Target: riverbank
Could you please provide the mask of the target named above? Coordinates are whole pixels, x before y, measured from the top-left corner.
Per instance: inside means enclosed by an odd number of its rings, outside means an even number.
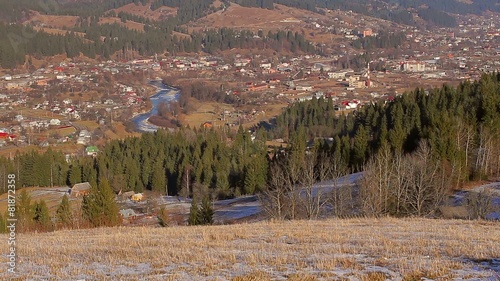
[[[170,103],[179,99],[180,94],[180,90],[177,89],[168,85],[163,84],[160,80],[153,80],[148,84],[154,87],[158,90],[155,94],[149,97],[151,102],[152,106],[151,110],[147,112],[135,115],[132,119],[132,121],[135,125],[136,131],[141,132],[154,132],[162,128],[147,121],[150,117],[158,114],[158,106],[162,103]]]

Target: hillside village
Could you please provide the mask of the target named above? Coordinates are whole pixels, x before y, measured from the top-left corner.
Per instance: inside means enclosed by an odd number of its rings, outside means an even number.
[[[353,43],[371,37],[376,38],[381,31],[361,17],[355,22],[342,21],[341,16],[350,16],[349,12],[336,11],[329,23],[310,18],[304,19],[315,32],[334,33],[336,37],[334,45],[328,44],[328,55],[267,55],[256,53],[250,54],[234,51],[226,55],[216,56],[191,55],[134,59],[128,61],[114,60],[93,63],[74,59],[67,59],[55,64],[47,64],[30,72],[4,71],[0,83],[0,106],[3,110],[0,127],[0,147],[31,145],[45,146],[69,141],[84,145],[92,145],[92,132],[80,131],[87,128],[79,127],[71,122],[79,120],[94,121],[98,126],[118,121],[125,123],[133,116],[149,110],[149,97],[155,92],[147,81],[161,77],[176,77],[179,81],[192,79],[227,86],[219,89],[229,95],[234,95],[237,105],[231,110],[223,110],[215,114],[214,121],[233,115],[239,117],[230,122],[251,122],[256,114],[255,108],[265,104],[280,104],[284,107],[291,103],[320,97],[332,98],[339,110],[350,110],[379,99],[390,100],[396,95],[420,86],[431,87],[446,83],[455,84],[460,81],[478,79],[482,72],[492,72],[500,70],[500,62],[496,59],[500,53],[499,43],[500,37],[499,15],[493,13],[487,17],[463,17],[457,29],[445,28],[426,31],[407,26],[397,31],[405,36],[404,43],[398,53],[385,53],[384,48],[380,51],[352,48]],[[74,126],[75,132],[67,135],[41,134],[55,128],[62,128]],[[353,58],[363,58],[355,65],[350,65]],[[32,132],[38,132],[37,138],[29,137]]]
[[[496,280],[500,278],[500,224],[500,4],[497,0],[229,0],[66,0],[62,1],[0,0],[0,211],[0,235],[7,243],[0,243],[0,261],[8,266],[0,278],[119,280],[343,280]]]

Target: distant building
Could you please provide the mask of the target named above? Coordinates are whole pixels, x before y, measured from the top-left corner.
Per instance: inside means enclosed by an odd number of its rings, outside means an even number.
[[[142,201],[144,197],[142,193],[139,193],[135,194],[131,196],[131,200],[137,202]]]
[[[295,90],[300,91],[313,91],[314,87],[310,85],[297,85],[295,88]]]
[[[401,65],[401,69],[402,71],[413,72],[422,72],[426,71],[426,67],[425,63],[421,62],[413,61],[406,61],[408,62],[403,62]]]
[[[86,195],[90,193],[91,187],[91,186],[89,182],[85,182],[83,183],[79,183],[74,185],[71,189],[70,195],[73,197],[77,197]]]
[[[89,146],[85,148],[85,154],[88,156],[93,156],[93,157],[97,156],[97,155],[99,151],[97,147],[95,146]]]
[[[368,29],[364,29],[362,33],[362,36],[365,37],[372,36],[373,34],[373,32],[371,28],[366,28]]]
[[[208,121],[206,122],[204,122],[202,126],[204,127],[202,128],[209,129],[213,127],[213,123]]]

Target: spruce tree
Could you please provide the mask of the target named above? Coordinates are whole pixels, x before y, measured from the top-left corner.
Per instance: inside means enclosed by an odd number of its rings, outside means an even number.
[[[208,196],[205,196],[203,200],[199,211],[200,223],[200,224],[205,225],[210,225],[214,223],[213,218],[214,213],[211,202]]]
[[[115,201],[115,196],[108,182],[105,178],[101,178],[97,188],[92,186],[90,193],[84,197],[82,204],[82,212],[86,220],[94,227],[105,226],[118,226],[121,222],[121,218],[118,206]]]
[[[56,217],[57,221],[61,226],[65,227],[69,227],[71,226],[73,221],[73,217],[70,206],[68,196],[65,194],[63,197],[61,202],[58,207],[56,211]]]
[[[17,199],[16,206],[16,215],[19,223],[18,225],[20,231],[28,231],[33,225],[34,210],[31,204],[31,197],[24,188]]]
[[[158,162],[154,164],[154,170],[153,168],[151,187],[152,191],[154,191],[160,193],[166,192],[166,186],[167,182],[165,173],[165,169],[160,161],[158,161]]]
[[[196,199],[195,201],[194,197],[191,203],[190,211],[188,220],[188,224],[191,225],[199,225],[201,221],[201,214],[200,214],[198,205]]]
[[[83,182],[82,181],[82,173],[81,168],[78,163],[73,163],[73,166],[72,164],[71,169],[69,175],[69,181],[70,185],[72,185]]]
[[[34,220],[38,229],[42,231],[48,231],[52,230],[52,224],[51,219],[48,208],[44,200],[40,200],[39,202],[36,202],[34,210]]]

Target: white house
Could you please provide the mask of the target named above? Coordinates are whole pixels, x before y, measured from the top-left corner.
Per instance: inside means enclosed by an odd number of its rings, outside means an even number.
[[[58,119],[51,119],[49,123],[49,125],[53,126],[57,126],[61,125],[61,121]]]

